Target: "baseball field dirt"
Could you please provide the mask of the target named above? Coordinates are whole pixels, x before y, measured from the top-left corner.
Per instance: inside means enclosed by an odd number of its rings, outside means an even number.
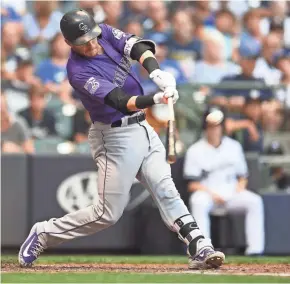
[[[216,282],[272,283],[290,283],[290,257],[262,257],[258,258],[236,257],[229,257],[224,265],[219,270],[196,271],[188,270],[185,257],[173,256],[97,256],[90,255],[86,256],[80,255],[72,256],[54,255],[42,256],[32,268],[23,269],[18,266],[16,256],[2,256],[2,283],[88,283],[122,282],[159,283],[165,282],[169,283],[180,282],[178,283],[201,282]]]

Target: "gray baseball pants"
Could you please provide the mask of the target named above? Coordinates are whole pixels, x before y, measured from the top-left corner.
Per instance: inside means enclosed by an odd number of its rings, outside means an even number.
[[[149,190],[160,211],[162,218],[169,229],[176,231],[174,223],[179,217],[190,214],[187,208],[181,198],[175,186],[171,177],[171,170],[169,165],[165,159],[165,148],[153,128],[145,120],[128,126],[113,128],[109,125],[97,122],[92,125],[89,131],[89,142],[94,160],[98,168],[98,190],[99,200],[90,206],[64,216],[60,218],[55,218],[39,223],[38,229],[38,233],[42,233],[40,236],[47,247],[54,246],[68,240],[92,234],[104,229],[116,223],[122,215],[129,199],[130,189],[135,177]],[[195,233],[198,235],[202,235],[198,228]]]

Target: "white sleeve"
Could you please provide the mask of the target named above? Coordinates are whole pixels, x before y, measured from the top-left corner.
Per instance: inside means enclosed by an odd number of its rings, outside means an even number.
[[[238,144],[237,151],[237,156],[236,173],[237,177],[247,177],[248,175],[248,169],[247,164],[243,150],[240,144]]]
[[[185,156],[184,166],[183,171],[183,175],[185,179],[190,180],[200,180],[202,175],[202,169],[198,160],[198,156],[194,148],[190,147]]]

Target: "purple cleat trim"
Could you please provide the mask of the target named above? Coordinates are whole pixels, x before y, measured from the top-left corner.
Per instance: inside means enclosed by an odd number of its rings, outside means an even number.
[[[29,235],[25,241],[22,245],[20,249],[18,257],[19,263],[21,267],[27,267],[31,266],[33,262],[37,259],[40,253],[43,252],[44,248],[41,244],[38,237],[36,230],[36,224],[32,229]]]

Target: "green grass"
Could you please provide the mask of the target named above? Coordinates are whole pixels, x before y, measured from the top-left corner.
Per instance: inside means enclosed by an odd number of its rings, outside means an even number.
[[[138,283],[177,283],[197,283],[195,282],[204,283],[290,283],[290,277],[266,276],[253,276],[249,275],[245,276],[225,275],[212,275],[180,273],[178,274],[161,274],[117,272],[102,272],[94,271],[79,273],[81,272],[64,272],[50,273],[43,271],[24,270],[20,272],[3,273],[1,283],[110,283]],[[158,264],[162,263],[167,264],[183,264],[187,263],[187,258],[183,256],[114,256],[92,255],[43,255],[38,259],[37,264],[43,264],[86,263],[117,263],[121,264],[125,263],[130,264]],[[258,258],[240,257],[228,257],[226,263],[240,264],[247,263],[283,263],[290,264],[290,257],[262,257]],[[17,263],[17,255],[3,255],[1,258],[2,263],[9,263],[13,264]]]
[[[88,273],[84,274],[80,273],[68,273],[46,274],[48,273],[34,274],[15,273],[11,274],[6,274],[2,275],[2,283],[54,283],[126,283],[167,283],[194,283],[198,282],[209,283],[261,283],[290,283],[290,278],[259,276],[236,276],[224,275],[223,276],[209,275],[176,274],[162,274],[162,275],[147,274],[109,273]]]

